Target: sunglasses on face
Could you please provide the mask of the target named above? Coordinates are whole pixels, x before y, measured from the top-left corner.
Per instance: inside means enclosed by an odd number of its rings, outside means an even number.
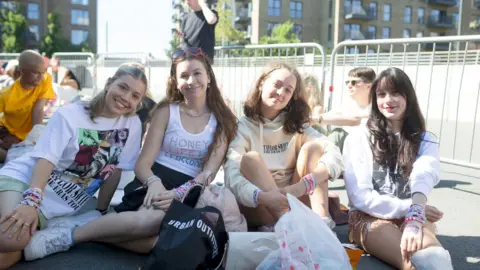
[[[195,57],[201,55],[203,56],[204,54],[201,48],[193,47],[191,47],[184,50],[178,50],[173,53],[172,53],[171,57],[173,61],[175,61],[184,60],[187,54],[189,54]]]
[[[362,82],[364,81],[359,79],[357,80],[346,80],[345,83],[347,86],[350,84],[353,86],[355,86],[357,83]]]

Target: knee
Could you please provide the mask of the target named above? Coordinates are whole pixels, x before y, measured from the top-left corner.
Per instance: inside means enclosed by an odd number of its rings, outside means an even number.
[[[412,255],[411,260],[412,264],[416,270],[431,270],[438,269],[453,270],[451,259],[449,252],[440,246],[431,246],[418,251]]]
[[[21,259],[22,253],[20,252],[16,252],[12,253],[0,253],[0,270],[12,268],[11,267],[18,263]]]
[[[165,212],[164,212],[160,210],[152,210],[148,209],[150,210],[138,211],[137,214],[137,218],[136,216],[137,224],[136,228],[140,230],[143,232],[153,236],[154,235],[158,234]]]
[[[258,162],[262,162],[262,158],[260,154],[259,153],[254,151],[250,151],[242,156],[241,163],[241,168],[251,167],[256,165],[260,163]]]
[[[302,146],[300,150],[299,156],[302,155],[309,157],[313,155],[316,155],[321,156],[324,154],[324,150],[322,146],[319,142],[315,141],[309,141]]]

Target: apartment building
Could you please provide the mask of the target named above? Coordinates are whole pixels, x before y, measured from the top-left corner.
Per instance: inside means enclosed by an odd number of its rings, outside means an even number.
[[[461,26],[461,34],[471,34],[475,32],[468,28],[470,21],[480,20],[480,0],[463,0],[463,10],[462,21],[459,23],[459,10],[460,0],[354,0],[231,0],[231,6],[236,15],[235,24],[238,29],[246,31],[251,43],[256,44],[262,36],[271,34],[272,29],[277,25],[289,20],[294,22],[294,30],[303,42],[315,41],[328,48],[332,48],[343,40],[380,39],[410,37],[457,35],[457,27]],[[445,49],[441,44],[436,49]]]
[[[38,49],[40,45],[40,41],[47,31],[48,25],[48,13],[57,12],[60,16],[60,20],[62,35],[71,41],[75,45],[79,45],[88,40],[90,46],[94,51],[97,47],[97,0],[17,0],[13,1],[1,1],[1,5],[8,8],[15,4],[19,4],[25,8],[25,15],[29,24],[29,31],[27,45],[29,49]]]

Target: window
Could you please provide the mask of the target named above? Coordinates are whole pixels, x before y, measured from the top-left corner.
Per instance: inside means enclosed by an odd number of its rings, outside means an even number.
[[[390,38],[390,28],[388,27],[383,27],[382,30],[382,37],[383,39],[387,39]]]
[[[454,27],[458,27],[459,19],[459,14],[458,12],[454,12],[453,14],[452,12],[452,16],[453,24],[456,26]]]
[[[352,8],[353,12],[357,13],[361,13],[363,12],[362,8],[362,4],[361,0],[353,0],[352,3]]]
[[[72,44],[77,45],[79,45],[86,41],[87,41],[88,35],[88,31],[84,30],[72,30],[71,33],[71,40]]]
[[[303,3],[298,1],[291,1],[290,4],[290,18],[300,19],[302,18],[303,8]]]
[[[366,38],[371,39],[375,39],[376,37],[376,26],[374,26],[370,25],[369,27],[368,25],[368,35],[370,35]]]
[[[344,3],[344,13],[347,14],[351,12],[352,8],[352,1],[350,0],[345,0]]]
[[[0,1],[0,8],[6,8],[4,9],[14,10],[16,7],[16,3],[12,1]]]
[[[420,24],[425,24],[425,9],[423,8],[419,8],[417,11],[417,23]]]
[[[389,22],[391,19],[391,5],[389,4],[384,4],[383,15],[383,19],[385,22]]]
[[[268,0],[268,16],[280,16],[281,12],[281,0]]]
[[[332,40],[332,24],[328,24],[328,42],[331,42]]]
[[[431,13],[431,20],[435,22],[438,22],[440,19],[440,11],[438,10],[432,10]]]
[[[361,34],[360,29],[360,24],[344,24],[344,39],[348,39],[359,38]]]
[[[408,6],[406,8],[405,6],[404,13],[404,23],[407,24],[411,24],[412,20],[412,7]]]
[[[38,20],[40,16],[39,7],[39,5],[35,3],[28,3],[27,10],[27,18],[31,20]]]
[[[333,14],[333,0],[329,0],[328,5],[328,10],[329,8],[328,13],[329,18],[332,18]]]
[[[278,24],[272,23],[268,23],[267,28],[267,35],[271,36],[272,33],[274,28],[278,26]]]
[[[302,40],[303,28],[303,26],[302,25],[294,24],[292,31],[297,35],[298,39]]]
[[[403,32],[403,38],[410,38],[411,34],[411,33],[410,29],[404,29]]]
[[[39,33],[39,26],[37,25],[31,25],[30,24],[29,29],[31,36],[31,40],[39,41],[40,40]]]
[[[81,5],[88,6],[89,2],[89,0],[72,0],[72,4],[79,5]]]
[[[375,2],[371,2],[369,3],[369,7],[370,11],[369,9],[370,14],[372,14],[376,20],[377,16],[377,3]]]
[[[86,10],[71,9],[71,24],[76,25],[89,25],[89,12]]]

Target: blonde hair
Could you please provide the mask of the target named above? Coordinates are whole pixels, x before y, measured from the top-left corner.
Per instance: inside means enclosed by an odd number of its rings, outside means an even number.
[[[108,89],[113,82],[120,78],[124,76],[130,76],[137,80],[141,80],[145,85],[148,90],[148,84],[147,79],[143,71],[139,68],[135,66],[122,66],[115,72],[114,76],[108,79],[103,91],[96,95],[88,104],[85,108],[87,110],[92,121],[99,116],[103,109],[105,105],[105,99]],[[126,115],[130,116],[135,114],[138,108],[134,108],[136,109]],[[138,104],[141,105],[141,103]]]
[[[145,75],[146,73],[144,65],[141,64],[137,62],[127,62],[120,65],[120,67],[127,66],[133,66],[139,68]],[[147,97],[151,99],[152,99],[152,95],[150,90],[148,87],[145,94],[146,98]]]
[[[303,79],[304,84],[306,92],[308,105],[312,108],[312,110],[317,106],[324,106],[324,94],[323,89],[320,84],[317,78],[314,74],[305,73]]]

